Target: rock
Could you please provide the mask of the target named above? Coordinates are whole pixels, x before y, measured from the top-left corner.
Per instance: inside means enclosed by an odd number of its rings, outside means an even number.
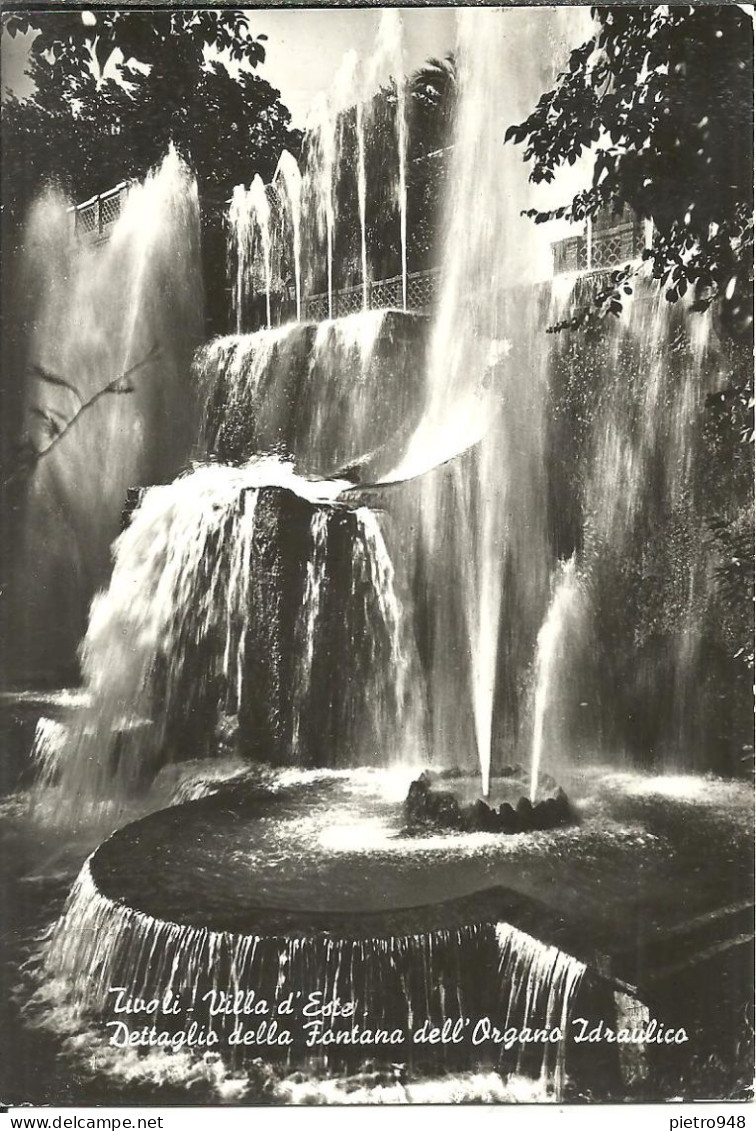
[[[407,822],[411,827],[427,823],[429,816],[428,808],[430,789],[430,781],[426,774],[421,774],[419,778],[411,783],[405,803],[405,814]]]
[[[543,828],[554,828],[561,824],[562,820],[560,808],[555,798],[548,798],[540,804],[543,809],[545,822]]]
[[[466,827],[474,831],[498,831],[499,822],[497,813],[489,807],[484,800],[479,799],[465,811],[466,818],[465,823]]]
[[[508,834],[513,833],[517,831],[517,816],[515,811],[511,804],[505,802],[500,805],[498,813],[499,819],[499,828],[501,832]]]
[[[543,801],[535,805],[532,812],[532,820],[533,828],[540,830],[548,829],[552,824],[552,814],[549,810],[547,802]]]
[[[525,797],[521,797],[517,804],[516,811],[517,832],[530,831],[533,827],[533,808],[529,799]]]
[[[463,825],[462,813],[459,803],[451,792],[441,792],[435,795],[430,794],[428,798],[431,816],[434,822],[446,828],[458,829]]]
[[[568,798],[563,789],[559,787],[556,794],[555,801],[556,808],[554,813],[558,813],[558,823],[563,824],[570,823],[574,818],[573,812]]]
[[[526,795],[520,798],[515,809],[509,802],[502,802],[497,811],[481,798],[463,808],[452,791],[433,788],[445,776],[424,772],[410,785],[405,804],[405,814],[408,829],[423,829],[429,826],[453,830],[480,831],[508,834],[553,828],[572,822],[575,818],[567,796],[561,788],[556,787],[556,796],[542,800],[534,806]]]

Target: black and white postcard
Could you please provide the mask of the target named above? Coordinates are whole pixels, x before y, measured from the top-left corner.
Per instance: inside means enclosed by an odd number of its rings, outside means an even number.
[[[9,4],[2,13],[2,499],[0,771],[3,853],[0,1102],[6,1107],[191,1107],[321,1104],[638,1104],[751,1100],[754,1074],[753,669],[753,9],[738,4],[207,8]],[[746,1127],[743,1107],[732,1106],[717,1127]]]

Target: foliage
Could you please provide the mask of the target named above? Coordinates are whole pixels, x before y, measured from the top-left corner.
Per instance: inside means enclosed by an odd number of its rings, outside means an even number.
[[[729,329],[739,333],[751,327],[753,240],[753,37],[751,16],[739,6],[620,6],[592,8],[597,27],[592,37],[571,52],[568,66],[525,121],[508,127],[505,140],[524,145],[532,182],[553,182],[559,168],[590,152],[596,156],[591,186],[564,205],[546,211],[528,210],[537,224],[556,218],[578,223],[607,210],[618,214],[626,204],[639,216],[654,222],[653,245],[645,252],[653,274],[672,303],[693,289],[693,309],[703,310],[716,301]],[[579,328],[597,314],[618,314],[637,268],[627,267],[591,302],[560,327]]]
[[[433,153],[449,145],[458,89],[458,70],[455,53],[448,53],[443,60],[431,58],[411,76],[410,93],[411,132],[416,153]]]
[[[39,32],[31,48],[35,59],[47,57],[65,82],[74,86],[91,61],[102,75],[116,52],[122,55],[122,67],[127,75],[138,75],[141,66],[148,65],[165,74],[169,47],[175,61],[185,62],[187,73],[193,73],[202,60],[205,45],[213,44],[236,62],[246,61],[254,66],[264,60],[264,35],[253,37],[244,11],[194,10],[181,11],[101,11],[97,13],[41,12],[13,13],[6,17],[5,29],[10,36]],[[185,77],[168,70],[169,81],[180,82]]]
[[[31,45],[30,76],[37,87],[29,100],[10,99],[3,110],[4,196],[10,211],[21,211],[45,180],[54,180],[79,200],[129,177],[140,177],[163,156],[171,141],[192,164],[198,176],[204,213],[217,220],[233,183],[251,180],[255,173],[270,177],[283,147],[297,149],[301,138],[290,126],[290,115],[275,89],[252,71],[265,58],[264,36],[254,36],[245,13],[227,10],[101,11],[89,15],[71,11],[12,14],[3,21],[6,34],[38,32]]]
[[[411,76],[409,87],[408,110],[410,154],[409,182],[408,187],[410,221],[408,229],[409,255],[412,270],[424,270],[437,265],[443,246],[442,213],[448,163],[459,84],[456,56],[451,53],[440,59],[431,58]]]

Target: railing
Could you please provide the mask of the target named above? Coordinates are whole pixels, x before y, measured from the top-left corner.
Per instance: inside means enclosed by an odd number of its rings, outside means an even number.
[[[645,247],[645,238],[643,224],[635,219],[625,219],[612,226],[590,226],[588,233],[567,237],[552,244],[554,274],[608,269],[628,262],[640,257]]]
[[[610,228],[592,231],[589,243],[589,265],[591,270],[598,270],[613,267],[639,257],[644,249],[644,236],[641,224],[631,219]]]
[[[552,244],[554,274],[605,270],[639,258],[645,245],[643,224],[634,219],[624,219],[613,226],[593,226],[589,233],[570,236]],[[365,293],[361,284],[334,291],[331,297],[330,317],[341,317],[365,309],[404,308],[402,275],[370,282]],[[441,283],[441,273],[439,267],[407,275],[407,309],[414,312],[426,312],[433,308],[438,297]],[[306,320],[319,321],[329,318],[329,297],[327,292],[307,296],[302,303],[302,315]]]
[[[363,310],[367,305],[367,309],[404,308],[403,277],[399,275],[391,278],[369,282],[366,289],[361,284],[333,292],[331,299],[331,316],[340,317]],[[435,304],[440,284],[440,272],[437,267],[429,270],[408,274],[406,306],[408,310],[419,313],[427,312]],[[303,302],[303,317],[308,320],[319,321],[329,318],[329,293],[320,293],[306,297]]]
[[[554,274],[560,274],[587,270],[588,265],[588,242],[585,235],[569,236],[552,244]]]
[[[121,215],[130,186],[128,182],[123,182],[104,193],[99,194],[80,204],[74,206],[68,210],[73,219],[73,227],[77,236],[95,243],[103,241],[109,237],[113,227]]]

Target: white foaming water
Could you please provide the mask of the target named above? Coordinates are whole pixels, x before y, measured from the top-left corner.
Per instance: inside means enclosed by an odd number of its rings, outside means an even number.
[[[53,780],[59,768],[61,753],[65,746],[67,731],[66,726],[59,721],[42,716],[38,719],[35,729],[31,752],[31,759],[40,780],[47,782]]]
[[[297,161],[288,150],[284,150],[279,159],[273,183],[282,186],[284,198],[288,206],[291,227],[292,251],[296,296],[296,320],[301,321],[302,281],[302,177]]]
[[[9,638],[23,652],[17,668],[47,672],[63,662],[71,667],[89,599],[110,573],[110,546],[117,534],[127,489],[172,477],[184,466],[196,433],[199,407],[191,375],[191,356],[200,339],[203,318],[197,182],[173,150],[142,184],[131,187],[106,241],[96,243],[73,232],[65,200],[48,192],[31,207],[24,237],[22,270],[29,369],[26,397],[29,433],[37,450],[47,447],[52,437],[39,423],[46,415],[60,424],[71,420],[81,405],[132,367],[129,393],[101,396],[38,464],[29,482],[22,528],[14,549],[8,601],[12,617],[20,617]],[[76,391],[42,378],[42,372],[70,383]]]
[[[617,548],[626,545],[635,528],[642,505],[648,501],[655,461],[663,457],[664,481],[662,486],[665,504],[671,509],[681,500],[690,483],[694,428],[705,398],[717,376],[717,366],[712,364],[711,315],[686,315],[692,338],[691,362],[680,376],[670,362],[669,354],[679,313],[666,299],[657,287],[629,302],[610,339],[616,376],[610,385],[596,434],[597,438],[590,469],[587,507],[598,542]],[[631,342],[643,342],[644,359],[629,384],[620,364],[623,351]],[[621,492],[615,488],[618,482],[624,484]]]
[[[558,564],[551,602],[544,622],[538,633],[535,664],[535,691],[533,737],[532,743],[530,801],[535,803],[543,753],[545,722],[551,702],[550,698],[553,682],[558,668],[564,660],[565,634],[571,630],[573,620],[580,616],[582,593],[574,555],[569,560]]]
[[[239,495],[238,507],[228,534],[231,548],[230,571],[225,593],[225,643],[222,669],[227,684],[234,694],[227,704],[229,710],[238,712],[242,705],[245,664],[245,653],[250,625],[250,603],[249,598],[251,579],[250,572],[253,559],[253,542],[255,534],[255,519],[258,497],[257,491],[245,491]],[[212,604],[217,600],[215,589],[218,579],[217,574],[212,577],[207,603]]]
[[[159,919],[109,898],[97,887],[91,858],[85,863],[44,952],[44,966],[56,979],[73,1029],[78,1015],[101,1017],[112,1011],[111,986],[125,986],[135,998],[180,1000],[182,1010],[193,1009],[195,1020],[214,1035],[219,1049],[237,1022],[221,1014],[208,1017],[198,995],[211,989],[243,994],[253,991],[276,1006],[293,991],[306,995],[318,990],[327,1002],[338,997],[357,1004],[357,1017],[369,1018],[370,1030],[411,1034],[427,1023],[438,1026],[464,1016],[483,991],[492,1021],[502,1029],[560,1029],[562,1040],[544,1043],[538,1080],[542,1099],[561,1100],[565,1078],[566,1036],[574,998],[586,969],[581,962],[505,923],[472,925],[405,935],[358,939],[309,937],[297,938],[223,932]],[[510,1070],[522,1098],[526,1088],[527,1067],[520,1056]],[[433,1097],[432,1081],[417,1080],[412,1092],[415,1099]],[[335,1036],[341,1025],[333,1016],[324,1019],[324,1028]],[[166,1027],[165,1047],[182,1051]],[[502,1077],[496,1073],[489,1086],[494,1093],[501,1090]]]
[[[389,555],[376,517],[368,510],[349,511],[337,501],[348,483],[339,479],[316,481],[298,477],[290,463],[262,456],[238,468],[214,464],[201,466],[167,486],[149,489],[117,543],[110,588],[94,600],[81,656],[89,704],[67,720],[66,740],[55,758],[61,819],[87,818],[113,802],[123,802],[169,761],[213,755],[223,717],[237,719],[243,744],[255,740],[260,726],[271,728],[265,755],[274,761],[281,756],[276,744],[292,742],[299,751],[303,712],[319,708],[311,699],[311,682],[325,589],[331,609],[324,639],[329,640],[337,617],[345,670],[362,663],[369,691],[359,683],[332,707],[342,722],[331,755],[336,758],[349,733],[349,749],[341,756],[354,759],[364,753],[375,759],[381,741],[395,751],[394,727],[403,725],[409,658],[406,626]],[[280,656],[296,649],[289,698],[279,702]],[[329,522],[336,509],[339,513],[336,572],[327,577]],[[275,610],[289,602],[301,602],[299,618],[281,620]],[[293,544],[278,543],[281,518],[293,523]],[[315,737],[309,737],[302,758],[320,757]],[[297,533],[299,523],[309,522],[310,544]],[[264,491],[266,500],[262,519],[259,504]]]
[[[318,323],[315,334],[309,366],[308,386],[311,394],[309,417],[307,421],[308,449],[325,457],[338,446],[345,452],[361,446],[355,453],[360,459],[370,454],[377,440],[384,442],[391,439],[390,435],[380,436],[371,425],[379,414],[377,384],[380,378],[373,360],[386,323],[386,310],[369,310]],[[340,425],[337,433],[333,425],[338,418]],[[343,408],[348,406],[348,419],[343,414]],[[341,463],[354,462],[353,458]]]
[[[118,542],[110,588],[93,601],[88,630],[81,649],[84,680],[92,702],[71,719],[63,757],[59,757],[61,796],[73,803],[89,798],[96,802],[126,792],[142,771],[148,751],[159,750],[193,655],[200,649],[207,670],[199,674],[202,679],[220,679],[226,710],[235,711],[241,706],[244,657],[252,606],[248,598],[255,523],[256,491],[269,486],[283,487],[315,505],[332,504],[346,484],[337,480],[319,483],[296,476],[291,465],[272,458],[261,458],[239,468],[211,465],[200,467],[167,486],[150,488]],[[123,732],[139,720],[154,723],[133,732],[134,749],[123,749]],[[227,567],[221,568],[224,553]]]
[[[422,385],[411,386],[424,344],[424,326],[413,319],[384,310],[371,310],[317,323],[292,323],[247,335],[232,335],[214,340],[198,353],[196,361],[197,381],[204,394],[203,434],[207,451],[224,462],[240,462],[259,452],[273,452],[289,456],[304,473],[315,477],[341,474],[341,469],[363,464],[377,453],[378,466],[368,474],[380,475],[380,465],[390,464],[397,449],[401,451],[422,404]],[[385,371],[380,362],[388,352],[390,362]]]
[[[224,410],[227,414],[237,408],[254,405],[260,400],[263,380],[269,372],[274,354],[288,339],[295,340],[298,330],[297,326],[285,325],[259,330],[252,334],[228,335],[215,339],[199,350],[194,363],[199,376],[199,382],[205,398],[203,428],[207,422],[208,398],[214,393],[214,382],[219,372],[224,375]]]
[[[103,1012],[110,1003],[110,986],[133,986],[134,995],[146,998],[178,995],[185,1009],[198,1004],[197,995],[208,979],[215,990],[250,991],[278,1002],[292,990],[324,988],[326,1001],[338,993],[342,999],[361,1002],[377,1027],[396,1005],[381,994],[380,977],[419,961],[428,971],[428,988],[435,987],[435,993],[427,997],[424,986],[414,998],[405,1000],[403,1020],[408,1031],[445,1002],[444,995],[438,995],[438,984],[462,976],[460,967],[466,943],[488,945],[494,938],[490,927],[477,925],[403,936],[356,939],[239,934],[161,920],[109,898],[98,887],[93,876],[91,858],[85,862],[45,951],[45,962],[51,973],[67,975],[76,1009]],[[229,1018],[210,1018],[210,1027],[222,1034]],[[266,985],[263,974],[276,970],[275,984]],[[326,1027],[336,1028],[333,1017],[326,1019]]]
[[[358,355],[363,378],[373,356],[387,313],[384,309],[356,313],[336,319],[321,321],[317,326],[313,350],[313,365],[321,361],[324,354],[332,349],[342,356],[354,352]]]
[[[410,1079],[402,1082],[378,1084],[353,1078],[302,1078],[301,1074],[295,1079],[284,1079],[279,1086],[279,1093],[283,1102],[293,1103],[355,1105],[416,1104],[531,1103],[545,1102],[550,1098],[539,1083],[526,1077],[511,1076],[503,1077],[495,1072],[470,1072],[466,1073],[448,1073],[438,1077]]]

